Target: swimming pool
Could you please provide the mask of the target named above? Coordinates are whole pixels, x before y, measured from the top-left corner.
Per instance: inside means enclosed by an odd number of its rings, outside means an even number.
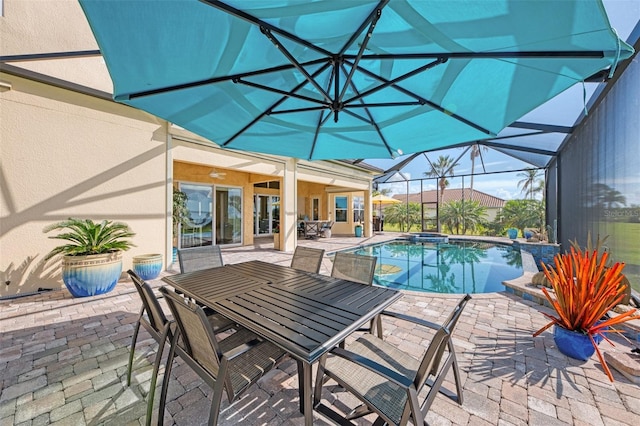
[[[377,259],[374,283],[385,287],[408,290],[454,294],[459,293],[484,293],[505,291],[502,281],[520,277],[523,272],[520,250],[507,245],[474,241],[452,241],[444,243],[418,242],[396,240],[394,241],[348,250],[358,254],[375,256]]]

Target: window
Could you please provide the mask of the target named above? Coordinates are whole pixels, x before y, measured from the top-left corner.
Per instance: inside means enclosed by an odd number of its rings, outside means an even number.
[[[346,196],[335,196],[335,222],[347,222],[348,204],[348,200]]]
[[[364,197],[360,196],[357,196],[353,197],[353,207],[354,223],[360,223],[364,222]]]
[[[316,221],[319,220],[319,199],[317,198],[313,198],[312,201],[312,220]]]

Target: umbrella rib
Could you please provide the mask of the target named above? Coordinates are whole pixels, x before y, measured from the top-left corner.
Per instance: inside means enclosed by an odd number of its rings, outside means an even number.
[[[248,129],[264,117],[271,114],[274,108],[281,104],[283,102],[289,98],[286,95],[281,98],[264,111],[254,118],[251,122],[246,125],[232,136],[225,142],[221,144],[222,148],[227,146]],[[326,63],[316,71],[311,77],[314,77],[325,71],[329,67],[330,63]],[[306,84],[305,80],[292,89],[292,93],[297,91],[301,89]]]
[[[377,107],[400,106],[419,106],[424,104],[418,101],[407,101],[405,102],[395,102],[373,103],[363,103],[351,105],[345,105],[345,108],[364,108]]]
[[[438,58],[438,59],[430,63],[395,78],[391,80],[388,80],[382,84],[376,87],[361,93],[345,101],[345,104],[348,104],[356,100],[359,100],[368,95],[379,91],[387,87],[392,86],[399,82],[416,75],[428,70],[436,66],[446,62],[446,58]],[[352,71],[358,65],[356,63]]]
[[[341,92],[338,98],[338,102],[341,102],[351,81],[362,56],[370,40],[376,25],[381,15],[381,7],[377,7],[374,11],[366,20],[370,22],[369,28],[363,41],[360,46],[358,53],[354,61],[354,66],[352,66]],[[354,37],[358,35],[361,31],[362,25],[355,34],[354,32]],[[346,44],[341,53],[352,43],[350,39],[348,46]],[[387,0],[383,2],[385,3],[389,1]]]
[[[288,97],[292,97],[303,100],[313,103],[319,104],[328,107],[328,103],[309,97],[302,95],[297,94],[290,91],[281,90],[276,88],[255,83],[241,79],[237,79],[232,82],[242,84],[267,91],[277,93]]]
[[[294,108],[291,109],[277,110],[270,111],[267,115],[275,115],[293,113],[303,112],[316,111],[323,111],[327,109],[327,107],[325,106],[316,106],[316,107]]]
[[[436,58],[444,57],[448,59],[469,59],[478,58],[495,59],[518,58],[601,58],[605,57],[605,51],[511,51],[509,52],[449,52],[427,53],[389,54],[367,54],[362,56],[362,59],[371,60],[379,60],[386,59],[395,60],[408,59],[410,60]],[[353,60],[358,55],[350,54],[344,54],[345,59]]]
[[[390,156],[394,157],[393,151],[387,142],[378,125],[375,121],[372,115],[366,106],[364,109],[380,138],[383,143],[388,151]],[[359,96],[359,91],[353,82],[349,82],[354,92]],[[345,112],[350,113],[352,112],[348,110],[344,110]],[[362,100],[359,101],[362,103]]]
[[[313,85],[320,94],[324,97],[327,102],[333,102],[329,95],[314,79],[302,66],[284,46],[278,40],[271,32],[270,30],[264,27],[261,27],[260,30],[274,45],[293,65],[296,69],[302,73],[307,81]]]
[[[218,0],[199,0],[202,2],[236,17],[247,21],[259,27],[267,29],[275,33],[277,33],[293,41],[306,47],[321,53],[326,56],[332,56],[332,53],[312,43],[273,25],[259,19],[247,13],[233,7]]]
[[[323,119],[323,114],[321,113],[319,117],[318,124],[316,127],[316,130],[314,134],[314,138],[312,144],[309,154],[308,160],[312,160],[320,130],[321,127],[327,122],[331,115],[331,114],[329,111]]]
[[[441,106],[410,91],[396,84],[392,84],[391,87],[414,98],[423,103],[467,125],[491,136],[495,136],[495,133],[467,119],[447,110]],[[380,76],[361,67],[358,67],[358,70],[367,75],[383,82],[388,82],[385,78]]]
[[[371,12],[366,19],[362,22],[360,26],[352,35],[349,40],[345,43],[343,47],[337,55],[342,57],[349,47],[356,41],[358,37],[365,29],[371,22],[374,18],[378,21],[381,9],[385,7],[388,4],[389,0],[381,0],[375,8],[373,8]]]
[[[294,64],[287,64],[265,69],[252,71],[202,80],[193,82],[186,83],[138,92],[133,93],[126,95],[117,95],[115,99],[118,100],[126,100],[133,99],[164,93],[191,88],[195,87],[238,79],[288,70],[294,68]],[[321,63],[326,62],[327,58],[322,58],[303,63],[302,66],[309,66]]]

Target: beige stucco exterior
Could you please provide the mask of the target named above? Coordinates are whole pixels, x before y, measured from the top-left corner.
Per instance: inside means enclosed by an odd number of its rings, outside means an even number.
[[[123,270],[130,268],[133,255],[162,252],[166,264],[171,262],[172,239],[171,198],[173,186],[182,181],[239,187],[243,189],[243,244],[253,244],[253,199],[255,183],[278,180],[281,188],[275,191],[281,197],[280,238],[282,250],[292,251],[296,246],[298,216],[311,213],[311,199],[320,198],[320,219],[330,219],[335,194],[361,195],[368,201],[373,172],[341,162],[315,162],[223,150],[208,141],[143,112],[114,102],[100,92],[111,92],[110,80],[100,57],[56,61],[12,62],[0,71],[0,297],[34,292],[41,288],[62,288],[58,261],[43,262],[43,256],[61,241],[51,240],[42,231],[46,225],[71,217],[125,221],[137,235],[132,239],[136,246],[124,254]],[[4,0],[4,16],[0,21],[1,55],[12,55],[85,50],[98,48],[76,0],[34,1]],[[334,226],[333,233],[353,234],[353,223]],[[213,168],[226,172],[223,184],[208,176]],[[366,210],[365,236],[370,234],[371,211]],[[273,188],[259,191],[273,193]]]

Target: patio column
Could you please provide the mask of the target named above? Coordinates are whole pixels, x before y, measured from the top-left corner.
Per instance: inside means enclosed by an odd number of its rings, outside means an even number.
[[[281,231],[280,235],[282,251],[293,252],[297,244],[297,166],[298,164],[297,159],[290,158],[285,161],[284,168],[283,183],[281,191],[282,196],[280,208],[281,208],[281,222],[280,227]]]
[[[370,237],[373,235],[372,228],[372,223],[373,219],[372,212],[372,203],[371,198],[372,186],[370,181],[368,190],[364,190],[364,222],[363,237]]]

